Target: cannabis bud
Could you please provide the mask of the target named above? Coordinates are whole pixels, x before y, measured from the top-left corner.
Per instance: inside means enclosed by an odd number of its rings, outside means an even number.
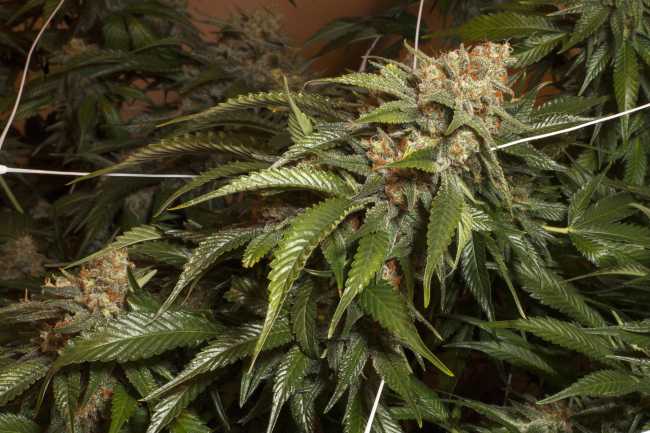
[[[78,290],[75,301],[84,306],[92,313],[99,313],[105,317],[114,316],[121,312],[128,289],[128,279],[127,268],[132,265],[128,260],[128,253],[124,250],[115,250],[97,259],[91,261],[86,265],[82,266],[78,276],[67,274],[55,277],[54,281],[48,281],[45,287],[66,290],[72,287]]]
[[[407,69],[403,64],[391,63],[381,66],[379,75],[396,86],[376,85],[382,105],[365,109],[360,121],[382,124],[375,135],[362,141],[375,170],[381,170],[386,176],[386,193],[395,204],[404,204],[403,190],[404,180],[414,177],[404,168],[417,168],[436,175],[449,170],[478,184],[482,181],[484,171],[498,190],[509,196],[508,188],[499,164],[492,150],[495,136],[501,133],[504,124],[513,125],[519,124],[503,108],[505,97],[514,93],[508,86],[508,66],[510,62],[510,45],[486,43],[469,49],[463,47],[436,57],[429,57],[420,52],[414,53],[420,60],[417,70]],[[400,98],[384,103],[384,93]],[[411,161],[428,159],[427,168]],[[336,80],[348,84],[356,84],[345,78]],[[366,74],[370,84],[373,75]]]

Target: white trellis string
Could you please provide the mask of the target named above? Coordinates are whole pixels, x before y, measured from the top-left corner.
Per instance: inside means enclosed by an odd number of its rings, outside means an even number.
[[[14,106],[1,135],[0,136],[0,150],[1,150],[13,122],[17,113],[24,89],[32,57],[34,53],[39,41],[52,20],[66,0],[60,0],[60,1],[42,26],[32,44],[28,53],[16,99]]]
[[[369,417],[367,424],[365,428],[364,433],[370,433],[372,428],[373,421],[375,417],[376,413],[383,390],[385,383],[386,382],[382,379],[379,385],[375,399]]]
[[[546,133],[519,139],[496,146],[490,150],[498,150],[510,147],[519,144],[535,141],[560,135],[582,129],[591,126],[613,120],[650,108],[650,102],[646,104],[584,123],[556,131]],[[67,176],[78,177],[85,176],[92,173],[86,172],[64,171],[57,171],[33,169],[8,167],[4,165],[0,165],[0,175],[8,173],[34,174]],[[138,177],[161,178],[193,178],[198,175],[184,174],[157,174],[135,173],[106,173],[101,176],[120,177]]]
[[[424,0],[421,0],[420,2],[416,26],[416,31],[414,45],[414,49],[415,53],[417,53],[419,47],[420,31],[424,5]],[[418,59],[416,54],[414,54],[413,65],[413,69],[416,70],[417,68],[417,61]]]
[[[375,48],[381,39],[383,35],[379,35],[377,36],[376,36],[368,49],[365,54],[362,58],[362,62],[359,68],[359,72],[365,72],[367,66],[368,60],[372,52]]]
[[[32,169],[8,167],[4,165],[0,165],[0,175],[8,173],[30,174],[53,175],[61,176],[80,177],[91,174],[91,172],[60,171]],[[116,177],[145,178],[194,178],[198,175],[186,174],[157,174],[135,173],[106,173],[101,176]]]
[[[580,124],[557,131],[541,134],[535,136],[519,139],[503,144],[497,146],[491,149],[493,150],[497,150],[524,143],[543,139],[571,132],[591,126],[612,120],[650,108],[650,103],[649,103],[614,114]]]

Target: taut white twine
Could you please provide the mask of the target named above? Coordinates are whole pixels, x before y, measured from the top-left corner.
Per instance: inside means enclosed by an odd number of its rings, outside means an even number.
[[[621,112],[597,119],[585,123],[570,127],[557,131],[541,134],[534,136],[520,139],[496,146],[491,150],[497,150],[524,143],[543,139],[575,131],[584,128],[612,120],[650,108],[650,103],[648,103],[643,105]]]
[[[386,382],[382,379],[378,388],[377,392],[369,417],[367,424],[365,428],[364,433],[370,433],[371,431],[373,422],[376,414],[385,383]]]
[[[419,48],[420,31],[424,5],[424,0],[421,0],[420,2],[416,26],[416,31],[414,45],[414,50],[416,54],[414,54],[413,65],[413,69],[416,70],[417,68],[417,52]]]
[[[581,124],[555,131],[534,136],[519,139],[493,147],[492,150],[498,150],[510,147],[515,145],[539,140],[571,132],[619,118],[637,112],[650,108],[650,103],[642,105],[619,113],[610,115]],[[64,171],[39,170],[35,169],[17,168],[0,165],[0,175],[8,173],[36,174],[81,177],[92,173],[86,172]],[[127,177],[166,178],[194,178],[198,175],[182,174],[161,174],[117,173],[107,173],[102,176],[119,177]]]
[[[0,175],[7,173],[36,174],[80,177],[92,174],[89,172],[61,171],[30,169],[8,167],[0,164]],[[198,175],[184,174],[157,174],[123,173],[107,173],[102,176],[115,177],[146,178],[194,178]]]

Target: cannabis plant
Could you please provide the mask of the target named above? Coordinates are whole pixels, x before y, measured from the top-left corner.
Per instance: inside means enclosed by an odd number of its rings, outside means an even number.
[[[546,256],[550,254],[538,209],[545,207],[552,220],[563,214],[526,184],[546,172],[562,172],[567,169],[529,145],[498,153],[497,144],[536,128],[525,124],[542,114],[531,106],[534,96],[514,104],[508,84],[509,45],[485,44],[432,57],[416,52],[417,68],[390,61],[375,63],[375,73],[356,73],[311,84],[333,86],[334,100],[311,93],[273,92],[237,97],[183,120],[185,134],[166,139],[137,151],[111,171],[185,151],[223,153],[221,165],[204,173],[167,198],[156,212],[169,222],[132,229],[94,257],[125,247],[160,264],[182,264],[182,272],[156,313],[161,317],[176,309],[176,299],[189,289],[191,298],[205,299],[207,286],[217,287],[216,319],[225,331],[201,350],[165,384],[146,396],[161,412],[160,424],[154,414],[148,431],[157,433],[179,414],[161,402],[183,395],[183,408],[202,393],[207,379],[225,385],[240,380],[239,394],[226,399],[245,408],[254,395],[257,401],[242,421],[253,422],[265,408],[270,411],[269,432],[281,419],[281,408],[289,402],[295,423],[307,432],[318,428],[317,414],[332,410],[348,432],[362,430],[379,379],[384,379],[397,398],[381,405],[377,423],[384,428],[399,429],[398,420],[431,421],[449,429],[455,423],[441,399],[419,379],[410,359],[429,362],[447,376],[454,373],[439,357],[441,338],[454,336],[459,329],[448,313],[478,314],[492,321],[498,314],[526,316],[515,283],[520,283],[547,305],[569,308],[595,323],[598,317],[579,297],[565,302],[561,296],[564,286],[539,289],[534,285],[536,271],[555,281]],[[106,362],[102,355],[77,349],[75,340],[62,352],[77,362]],[[492,291],[497,280],[510,292],[510,299]],[[184,227],[172,228],[173,215],[188,217]],[[197,244],[185,262],[186,250],[178,241]],[[194,197],[167,211],[175,201],[192,193]],[[432,337],[422,337],[416,325],[426,326]],[[228,208],[204,205],[227,199]],[[466,303],[466,292],[477,301]],[[286,122],[286,129],[277,126],[280,119]],[[222,132],[205,131],[217,125]],[[207,192],[194,193],[217,183]]]

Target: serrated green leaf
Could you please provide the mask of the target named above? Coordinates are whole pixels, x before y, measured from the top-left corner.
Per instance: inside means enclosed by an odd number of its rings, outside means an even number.
[[[293,189],[304,190],[310,190],[333,196],[350,196],[353,191],[345,181],[333,173],[314,167],[299,166],[284,168],[274,168],[253,173],[236,179],[219,189],[205,194],[171,209],[180,209],[190,207],[209,200],[241,192],[268,189],[276,189],[289,190]]]
[[[567,398],[575,396],[602,397],[615,397],[647,389],[648,383],[647,379],[642,379],[628,372],[613,370],[601,370],[587,375],[560,392],[538,402],[538,404],[546,404],[558,401]]]
[[[566,36],[564,33],[552,33],[536,36],[532,36],[525,39],[521,47],[519,47],[513,55],[516,60],[514,67],[521,68],[535,64],[545,57],[555,49]]]
[[[557,275],[548,269],[532,267],[527,264],[520,264],[516,270],[521,279],[523,288],[542,303],[558,310],[572,318],[587,326],[603,326],[605,322],[599,312],[587,304],[585,298],[569,283],[564,281]]]
[[[640,186],[645,185],[645,179],[647,174],[648,164],[648,157],[644,145],[639,138],[637,138],[630,141],[625,157],[625,166],[624,181],[628,184]]]
[[[367,417],[364,412],[362,400],[359,392],[355,392],[350,394],[347,402],[343,419],[343,429],[344,433],[363,433],[367,422]]]
[[[123,386],[118,384],[113,391],[111,410],[111,421],[108,433],[119,433],[125,424],[134,413],[138,405],[137,400],[131,396]]]
[[[405,302],[399,293],[394,290],[386,281],[381,281],[366,288],[359,297],[359,303],[364,310],[371,315],[374,319],[404,342],[415,352],[422,356],[447,375],[453,376],[453,374],[429,349],[422,340],[414,324],[409,315],[409,312]]]
[[[524,320],[519,320],[512,322],[514,328],[531,333],[547,341],[567,349],[581,353],[591,358],[607,364],[613,364],[607,358],[613,354],[611,346],[604,337],[587,333],[581,328],[571,323],[562,321],[548,317],[548,318],[535,317]]]
[[[158,402],[154,407],[149,426],[146,433],[158,433],[178,418],[189,405],[193,401],[211,384],[211,381],[204,377],[194,382],[186,384],[171,393]]]
[[[73,372],[67,375],[62,374],[55,376],[53,382],[53,395],[56,408],[60,416],[65,420],[66,428],[68,431],[73,433],[76,431],[75,426],[76,422],[75,415],[78,408],[81,389],[81,378],[79,372]]]
[[[337,123],[318,124],[318,130],[306,135],[301,138],[283,154],[282,159],[286,161],[295,158],[308,152],[314,152],[320,150],[325,150],[336,143],[348,139],[355,130],[360,127],[352,125],[348,122],[339,122]]]
[[[429,147],[417,150],[405,155],[402,159],[386,164],[384,167],[394,169],[415,169],[429,173],[437,173],[441,171],[441,168],[438,163],[434,160],[433,153],[433,148]]]
[[[347,231],[347,227],[340,227],[331,234],[321,245],[321,250],[326,261],[330,269],[334,276],[339,293],[343,290],[345,282],[345,272],[348,262],[347,252],[348,246]]]
[[[106,362],[114,361],[123,362],[149,358],[179,347],[193,347],[208,339],[215,337],[222,331],[222,326],[215,322],[196,315],[183,312],[168,312],[164,313],[154,320],[154,313],[132,312],[121,316],[107,323],[106,325],[74,339],[65,347],[53,365],[53,371],[67,365],[91,361]]]
[[[420,426],[422,425],[422,415],[417,403],[418,397],[418,390],[414,385],[414,381],[412,381],[412,372],[402,356],[390,353],[377,352],[373,354],[373,366],[377,372],[391,389],[398,393],[401,397],[413,411]]]
[[[253,359],[253,364],[280,313],[282,307],[291,287],[299,277],[309,258],[318,245],[350,214],[363,208],[365,204],[341,198],[331,198],[312,207],[294,219],[287,233],[276,250],[269,275],[269,304],[264,326]]]
[[[567,95],[563,95],[554,98],[534,109],[530,116],[534,118],[542,118],[553,115],[557,115],[570,114],[575,115],[582,114],[606,102],[609,98],[602,96],[601,97],[595,96],[587,97]]]
[[[337,373],[337,382],[336,387],[324,411],[326,414],[332,408],[348,388],[357,383],[362,372],[366,364],[369,355],[366,343],[363,338],[356,334],[353,334],[350,339],[347,345],[347,349],[343,355]]]
[[[438,395],[428,386],[419,380],[412,378],[412,385],[416,390],[418,397],[417,403],[419,410],[423,418],[432,422],[437,423],[441,421],[446,421],[449,417],[447,410]],[[391,415],[397,420],[407,420],[416,419],[416,416],[410,407],[406,406],[395,406],[390,409]]]
[[[319,415],[316,409],[315,402],[323,388],[320,382],[313,383],[309,382],[309,384],[305,386],[298,392],[294,393],[291,399],[291,410],[294,421],[297,423],[302,433],[316,433],[319,425]]]
[[[570,233],[578,235],[597,243],[601,242],[605,245],[611,242],[617,242],[627,244],[628,248],[634,245],[650,248],[650,228],[634,224],[622,223],[614,223],[604,224],[580,224],[570,227]]]
[[[506,153],[521,158],[530,166],[544,170],[558,171],[562,172],[567,168],[557,162],[552,158],[528,144],[523,144],[522,145],[512,146],[502,150]]]
[[[588,58],[586,64],[586,72],[584,81],[578,94],[583,94],[591,82],[597,78],[606,69],[610,62],[612,57],[610,48],[608,44],[602,44],[594,50],[594,51]]]
[[[242,264],[246,269],[254,266],[258,263],[265,257],[270,254],[280,241],[284,232],[281,229],[277,228],[262,233],[258,235],[250,241],[242,255]]]
[[[19,396],[28,389],[36,382],[45,376],[48,370],[50,364],[47,358],[36,358],[28,360],[22,361],[9,364],[0,369],[0,406],[3,406],[14,399]]]
[[[492,297],[492,288],[490,278],[487,271],[485,245],[479,234],[473,234],[466,243],[462,251],[461,260],[462,267],[461,268],[463,276],[472,294],[490,321],[494,320],[494,307]]]
[[[225,177],[248,173],[266,168],[268,164],[263,162],[251,161],[244,162],[240,161],[236,161],[221,165],[205,172],[201,173],[194,179],[188,182],[169,196],[165,200],[158,208],[157,215],[166,209],[177,199],[183,195],[215,180]]]
[[[294,302],[291,311],[292,330],[301,349],[307,354],[317,359],[319,354],[318,337],[317,332],[316,321],[317,307],[314,290],[314,284],[308,279],[306,283],[301,285],[297,288]]]
[[[206,110],[195,114],[179,117],[160,126],[166,126],[189,121],[200,122],[208,122],[213,118],[220,114],[235,111],[247,110],[253,108],[284,107],[288,107],[289,104],[286,92],[282,91],[277,91],[273,92],[269,92],[240,95],[232,98]],[[308,112],[314,112],[324,114],[331,117],[337,118],[341,115],[334,108],[334,103],[325,97],[313,94],[300,93],[291,93],[292,99],[297,106]]]
[[[332,337],[337,326],[344,313],[350,304],[354,299],[371,281],[381,270],[389,250],[390,246],[390,238],[387,232],[381,230],[371,232],[366,235],[360,240],[359,245],[350,269],[343,294],[331,320],[328,333],[328,338]]]
[[[266,380],[272,377],[277,370],[277,367],[282,358],[283,354],[279,353],[259,360],[251,373],[246,367],[242,373],[240,386],[239,404],[242,408],[252,396],[258,387]]]
[[[624,219],[634,214],[635,210],[630,206],[633,202],[633,197],[628,194],[614,194],[605,197],[599,200],[591,206],[587,208],[577,217],[573,219],[571,226],[588,226],[594,224],[603,224],[614,223]]]
[[[294,138],[294,142],[301,137],[311,134],[313,131],[313,125],[311,120],[305,113],[301,111],[297,104],[294,101],[288,86],[288,82],[285,76],[284,78],[284,84],[288,102],[292,112],[292,115],[289,121],[290,127],[291,130],[291,124],[295,119],[295,122],[299,128],[300,134],[291,134]]]
[[[595,193],[600,186],[605,176],[600,175],[592,178],[577,191],[571,198],[568,210],[568,220],[570,224],[574,221],[579,219],[588,207]]]
[[[311,365],[312,361],[305,355],[300,350],[297,346],[293,346],[278,366],[273,385],[273,400],[270,417],[267,429],[267,433],[272,433],[279,416],[281,408],[296,391],[303,381]]]
[[[231,364],[251,355],[254,353],[263,325],[256,323],[250,323],[237,328],[228,329],[221,332],[216,339],[199,352],[178,376],[146,397],[147,401],[154,399],[197,376]],[[288,343],[294,339],[287,321],[277,320],[274,325],[267,339],[263,350],[270,350]]]
[[[593,34],[606,22],[610,14],[610,8],[597,3],[591,3],[583,8],[582,12],[572,31],[569,39],[563,46],[561,52],[568,50],[577,44],[583,41]]]
[[[6,413],[0,414],[0,433],[40,433],[41,431],[40,427],[34,422],[24,416]]]
[[[116,240],[106,247],[84,258],[66,265],[65,269],[78,266],[89,261],[96,259],[113,251],[117,250],[145,242],[161,239],[163,235],[161,231],[153,226],[146,225],[136,227],[124,233],[116,238]]]
[[[168,310],[183,290],[194,280],[198,277],[217,261],[221,257],[225,254],[241,247],[258,233],[258,229],[254,227],[242,228],[225,229],[210,235],[199,243],[199,244],[192,252],[191,256],[183,268],[183,270],[174,288],[160,308],[159,313],[160,314]]]
[[[550,19],[543,16],[535,15],[527,15],[509,12],[504,13],[490,14],[484,14],[472,19],[459,28],[459,33],[461,38],[471,41],[489,39],[493,40],[509,38],[513,37],[520,38],[532,35],[538,33],[542,34],[558,32],[557,28]]]
[[[320,82],[340,84],[348,85],[362,88],[370,91],[379,92],[383,92],[405,100],[414,101],[415,94],[412,88],[406,83],[393,76],[380,75],[371,73],[362,73],[360,72],[344,75],[340,77],[318,80]]]
[[[343,169],[355,174],[366,176],[370,174],[370,169],[368,160],[365,156],[357,155],[351,155],[341,152],[332,150],[328,151],[315,150],[313,153],[318,156],[318,164],[324,166],[329,166]]]
[[[171,433],[210,433],[214,430],[208,426],[200,417],[191,411],[184,410],[169,427]]]
[[[168,157],[185,156],[189,154],[221,152],[245,158],[268,162],[272,162],[275,158],[256,150],[256,142],[252,137],[228,133],[207,131],[164,138],[157,142],[137,150],[120,163],[91,173],[76,179],[74,183],[100,176],[146,162],[159,160]]]
[[[505,258],[502,252],[499,248],[494,240],[489,236],[484,237],[485,244],[496,265],[497,270],[502,279],[505,281],[516,305],[518,311],[521,317],[525,319],[526,318],[526,314],[520,300],[516,289],[510,277],[510,270],[507,266]]]
[[[636,53],[630,41],[626,40],[617,48],[615,56],[613,77],[614,83],[614,89],[617,103],[619,110],[623,111],[634,107],[637,101],[640,85],[640,72]],[[623,126],[624,136],[627,140],[629,117],[624,117],[621,122]]]
[[[413,104],[405,101],[400,100],[387,102],[365,114],[361,115],[357,120],[358,123],[374,123],[397,124],[403,124],[413,122],[416,120],[419,115]]]
[[[529,368],[549,374],[556,374],[556,371],[541,357],[529,348],[519,344],[515,344],[507,341],[467,341],[447,345],[446,347],[467,349],[480,351],[491,357],[520,367]]]
[[[122,365],[124,373],[130,384],[134,387],[141,397],[145,397],[154,391],[158,386],[158,385],[150,369],[140,363],[130,363]]]
[[[424,303],[425,307],[429,305],[431,288],[431,282],[434,272],[451,242],[461,217],[464,201],[462,193],[452,181],[445,181],[441,186],[431,205],[427,230],[427,255],[426,266],[424,276]]]

